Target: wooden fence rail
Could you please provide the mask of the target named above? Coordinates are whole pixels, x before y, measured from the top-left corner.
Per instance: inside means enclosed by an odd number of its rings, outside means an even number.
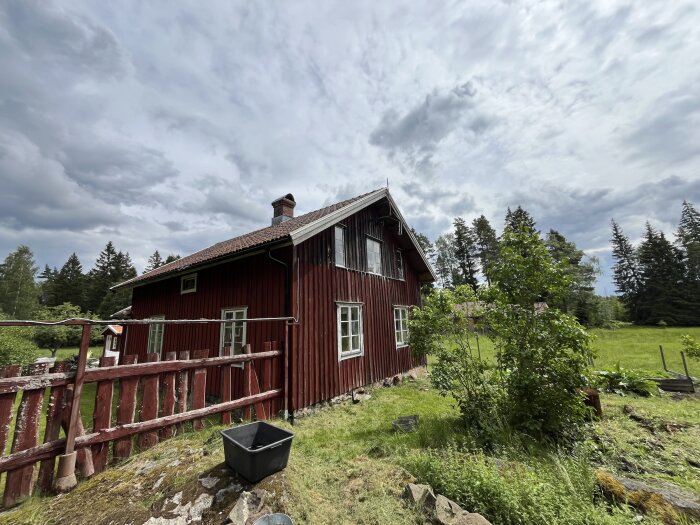
[[[73,488],[75,484],[75,469],[83,478],[105,470],[110,464],[129,457],[135,448],[145,450],[185,429],[185,424],[191,422],[193,430],[202,430],[207,417],[219,414],[222,424],[230,424],[232,411],[242,408],[244,414],[262,421],[281,406],[283,352],[277,349],[277,342],[267,342],[261,352],[253,353],[247,344],[243,354],[234,356],[226,348],[222,357],[208,357],[209,350],[167,352],[161,362],[159,354],[150,354],[147,363],[136,363],[136,356],[125,356],[120,365],[115,365],[114,358],[101,358],[99,368],[88,369],[78,359],[78,371],[69,371],[69,363],[57,362],[49,371],[46,364],[30,366],[23,376],[18,366],[0,368],[0,474],[5,476],[3,507],[10,507],[28,498],[36,486],[42,493]],[[222,397],[219,402],[206,404],[208,369],[220,367]],[[79,407],[86,404],[84,384],[96,383],[87,406],[93,406],[91,429],[84,429]],[[234,372],[231,365],[243,363],[243,370]],[[85,360],[87,346],[79,356]],[[8,453],[8,440],[11,434],[13,439]],[[234,392],[243,392],[243,397],[235,396]],[[40,463],[37,476],[35,463]]]

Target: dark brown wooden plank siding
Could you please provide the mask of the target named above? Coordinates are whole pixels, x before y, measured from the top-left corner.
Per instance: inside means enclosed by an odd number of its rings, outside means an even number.
[[[285,272],[281,265],[271,261],[265,253],[203,269],[197,270],[197,292],[180,294],[180,276],[135,288],[133,292],[132,318],[146,318],[150,316],[163,315],[168,319],[220,318],[222,308],[247,307],[248,318],[269,317],[282,317],[286,315],[284,300]],[[209,349],[209,356],[218,356],[220,340],[220,325],[212,324],[194,325],[165,325],[161,359],[165,359],[165,353],[172,351]],[[253,322],[247,324],[247,340],[253,352],[262,352],[264,342],[274,340],[284,342],[286,327],[283,321]],[[127,354],[138,354],[138,362],[145,362],[148,343],[148,326],[130,326]],[[207,394],[220,395],[221,370],[211,368],[208,372]],[[242,394],[242,368],[232,368],[234,394],[239,398]],[[291,248],[273,249],[273,257],[291,262]],[[262,374],[262,363],[255,363],[257,373]],[[279,401],[275,399],[274,404],[279,405]],[[282,361],[275,360],[276,365]]]
[[[408,370],[422,363],[412,357],[410,347],[396,349],[394,328],[393,305],[419,305],[420,295],[417,273],[404,257],[405,280],[397,279],[396,256],[398,228],[395,222],[384,223],[378,220],[381,211],[369,208],[358,213],[341,222],[345,227],[346,269],[334,265],[334,228],[332,227],[297,246],[298,266],[295,270],[293,280],[293,303],[300,322],[295,335],[296,342],[292,352],[290,385],[292,411],[348,392],[353,388],[365,385]],[[358,302],[363,303],[364,355],[338,361],[336,306],[337,301]],[[366,273],[366,239],[368,235],[382,242],[382,277]]]

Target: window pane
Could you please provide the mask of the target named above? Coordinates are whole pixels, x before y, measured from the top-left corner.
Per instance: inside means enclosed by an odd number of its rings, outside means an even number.
[[[352,337],[352,349],[355,351],[359,351],[360,349],[360,339],[359,335],[357,335]]]
[[[349,313],[348,309],[349,311],[348,307],[341,307],[340,310],[340,316],[341,322],[344,322],[348,320]]]
[[[350,345],[349,347],[350,341],[349,337],[343,337],[341,338],[342,344],[342,348],[341,346],[342,352],[346,352],[350,351]]]
[[[352,330],[352,335],[359,335],[360,331],[360,325],[359,321],[355,321],[357,322],[353,322],[351,326]]]
[[[344,238],[344,228],[336,226],[335,229],[335,260],[336,264],[341,266],[345,266],[345,261]]]
[[[359,307],[352,307],[351,310],[351,318],[353,321],[357,321],[359,318]]]
[[[341,336],[348,336],[349,334],[349,322],[341,322]]]

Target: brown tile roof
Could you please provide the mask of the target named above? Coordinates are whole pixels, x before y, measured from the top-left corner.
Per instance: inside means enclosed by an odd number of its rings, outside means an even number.
[[[294,230],[311,223],[337,210],[380,190],[376,190],[299,216],[276,225],[269,226],[216,244],[129,280],[116,285],[113,289],[140,284],[150,280],[170,274],[175,273],[241,252],[247,249],[261,246],[288,237]]]

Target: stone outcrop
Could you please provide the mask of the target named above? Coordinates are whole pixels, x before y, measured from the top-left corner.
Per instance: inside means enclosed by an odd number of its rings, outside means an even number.
[[[413,484],[411,483],[406,486],[404,493],[404,497],[411,503],[421,508],[429,515],[440,525],[492,525],[489,521],[480,514],[468,512],[463,509],[455,502],[441,495],[435,496],[433,489],[429,485]]]
[[[228,516],[230,523],[234,525],[251,525],[259,518],[272,512],[270,508],[265,505],[268,494],[264,489],[256,488],[249,492],[247,491],[242,492],[238,500]]]

